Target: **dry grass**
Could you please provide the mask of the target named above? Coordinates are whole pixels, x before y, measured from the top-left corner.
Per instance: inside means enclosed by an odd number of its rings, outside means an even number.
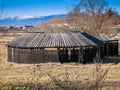
[[[70,87],[69,89],[75,90],[76,87],[88,87],[88,90],[91,89],[89,88],[95,84],[96,77],[95,74],[96,74],[95,70],[96,66],[93,64],[84,65],[80,64],[73,63],[65,64],[55,63],[37,64],[22,64],[8,63],[7,60],[7,50],[5,44],[0,44],[0,89],[7,90],[9,87],[9,90],[13,89],[12,88],[11,86],[18,85],[14,87],[18,88],[20,85],[27,85],[29,88],[29,84],[31,86],[32,84],[35,88],[37,86],[35,85],[40,85],[40,87],[44,87],[44,89],[51,89],[56,88],[59,90],[61,90],[57,88],[65,87],[67,87],[63,89]],[[108,68],[110,67],[109,72],[106,74],[104,82],[102,82],[102,90],[107,90],[109,87],[109,90],[120,90],[120,63],[116,65],[114,64],[101,64],[101,70],[104,71]],[[23,86],[22,89],[26,90],[26,88],[27,87]],[[100,72],[97,74],[101,73],[102,75],[102,72]],[[84,90],[86,90],[85,88]],[[93,90],[92,88],[91,90]]]
[[[61,84],[66,81],[67,82],[74,82],[74,84],[79,84],[77,83],[78,81],[81,86],[81,84],[83,85],[87,83],[90,83],[88,84],[93,85],[96,78],[93,71],[95,65],[91,64],[90,65],[72,64],[64,64],[62,65],[58,63],[54,64],[56,63],[39,64],[35,65],[29,64],[30,65],[24,64],[19,64],[8,63],[10,64],[1,65],[0,68],[0,83],[1,85],[18,84],[35,84],[48,85],[46,86],[51,87],[55,85],[56,85],[54,81],[50,76],[51,76],[60,80],[59,84],[60,83]],[[110,71],[107,73],[106,77],[107,77],[104,83],[102,84],[107,83],[104,85],[110,85],[112,84],[113,86],[119,84],[120,82],[120,64],[116,65],[108,64],[103,64],[102,66],[102,70],[104,70],[109,67],[110,67]],[[67,69],[68,77],[66,77],[66,67]]]
[[[3,64],[7,62],[7,49],[6,44],[0,43],[0,64]]]

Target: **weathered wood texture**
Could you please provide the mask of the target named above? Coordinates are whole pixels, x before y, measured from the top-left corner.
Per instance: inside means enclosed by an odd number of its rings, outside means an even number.
[[[104,45],[104,55],[107,56],[115,56],[120,55],[120,44],[118,43],[120,43],[119,39],[120,39],[118,35],[118,37],[116,36],[110,36],[104,35],[106,36],[99,36],[95,37],[103,41]]]
[[[102,58],[102,53],[101,52],[103,51],[101,50],[102,48],[100,50],[100,47],[84,47],[83,54],[84,52],[83,57],[83,63],[93,63],[94,62],[94,58],[95,58],[97,53],[99,53],[100,55],[101,60],[103,57]]]
[[[84,33],[48,33],[40,33],[34,32],[36,33],[29,33],[25,34],[22,36],[17,38],[8,44],[8,60],[9,62],[24,63],[36,63],[53,62],[59,62],[59,61],[63,63],[72,62],[82,62],[83,60],[87,62],[88,61],[89,61],[87,57],[91,57],[90,59],[94,60],[93,59],[98,49],[93,47],[100,47],[103,43],[103,42],[88,34]]]
[[[37,47],[44,48],[42,47],[46,48],[51,47],[49,48],[57,47],[55,48],[60,47],[73,47],[88,46],[95,46],[103,44],[100,40],[97,39],[97,42],[95,38],[95,40],[91,40],[87,37],[85,36],[81,33],[28,33],[24,35],[18,38],[17,38],[8,44],[8,46],[17,47],[32,48]]]
[[[89,63],[93,62],[94,57],[95,59],[96,54],[99,50],[101,51],[99,47],[89,47],[73,48],[56,48],[56,50],[53,49],[47,50],[43,48],[30,48],[32,49],[18,48],[8,47],[8,62],[24,63],[32,64],[37,63],[53,62],[59,62],[63,63],[74,62],[85,63]],[[102,54],[101,52],[100,54]]]
[[[8,60],[9,62],[24,63],[37,63],[52,62],[56,62],[60,61],[58,60],[59,58],[57,50],[47,50],[36,48],[38,49],[34,48],[30,49],[16,48],[8,47]]]
[[[120,55],[120,39],[118,42],[118,55]]]
[[[109,41],[105,41],[104,44],[104,55],[109,56],[113,56],[118,55],[119,50],[118,52],[119,48],[118,50],[118,40],[111,40]]]

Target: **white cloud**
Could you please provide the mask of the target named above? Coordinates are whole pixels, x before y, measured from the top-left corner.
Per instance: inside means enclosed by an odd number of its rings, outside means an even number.
[[[41,16],[37,16],[27,15],[20,15],[22,16],[18,16],[17,19],[27,19],[40,17]]]

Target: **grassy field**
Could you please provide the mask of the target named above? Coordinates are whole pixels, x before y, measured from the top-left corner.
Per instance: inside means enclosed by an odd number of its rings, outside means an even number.
[[[21,65],[10,63],[3,66],[2,64],[0,67],[0,83],[1,87],[6,86],[13,85],[19,86],[23,85],[24,86],[25,84],[27,88],[30,85],[40,85],[40,87],[52,88],[55,87],[69,87],[73,88],[77,86],[82,87],[82,86],[87,87],[94,86],[95,82],[96,82],[96,78],[96,74],[105,74],[103,73],[107,70],[105,69],[110,67],[109,71],[104,78],[104,79],[100,84],[103,88],[108,87],[117,88],[113,90],[118,90],[120,89],[119,84],[120,86],[120,64],[116,65],[108,64],[102,65],[101,71],[96,73],[95,70],[95,65],[91,64],[92,65],[68,64],[64,64],[62,65],[58,63],[54,64],[56,63],[39,64],[35,65],[27,65],[19,64]],[[97,78],[101,78],[99,77],[97,77]]]
[[[111,63],[105,64],[88,64],[84,65],[75,63],[64,64],[56,63],[36,64],[21,64],[11,63],[7,62],[7,52],[6,43],[0,43],[0,90],[42,90],[96,90],[97,87],[97,90],[101,89],[102,90],[120,90],[120,63],[116,64]],[[120,58],[116,58],[119,60]]]

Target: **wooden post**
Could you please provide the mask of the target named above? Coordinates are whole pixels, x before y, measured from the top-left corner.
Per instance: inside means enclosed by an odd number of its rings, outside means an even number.
[[[57,48],[57,50],[58,60],[60,63],[60,52],[59,54],[60,48]]]
[[[79,64],[81,60],[80,59],[80,48],[81,48],[80,46],[78,53],[78,62]]]
[[[79,63],[83,63],[83,48],[81,46],[79,49],[79,55],[78,53],[79,59],[78,57],[79,61],[78,59]]]

